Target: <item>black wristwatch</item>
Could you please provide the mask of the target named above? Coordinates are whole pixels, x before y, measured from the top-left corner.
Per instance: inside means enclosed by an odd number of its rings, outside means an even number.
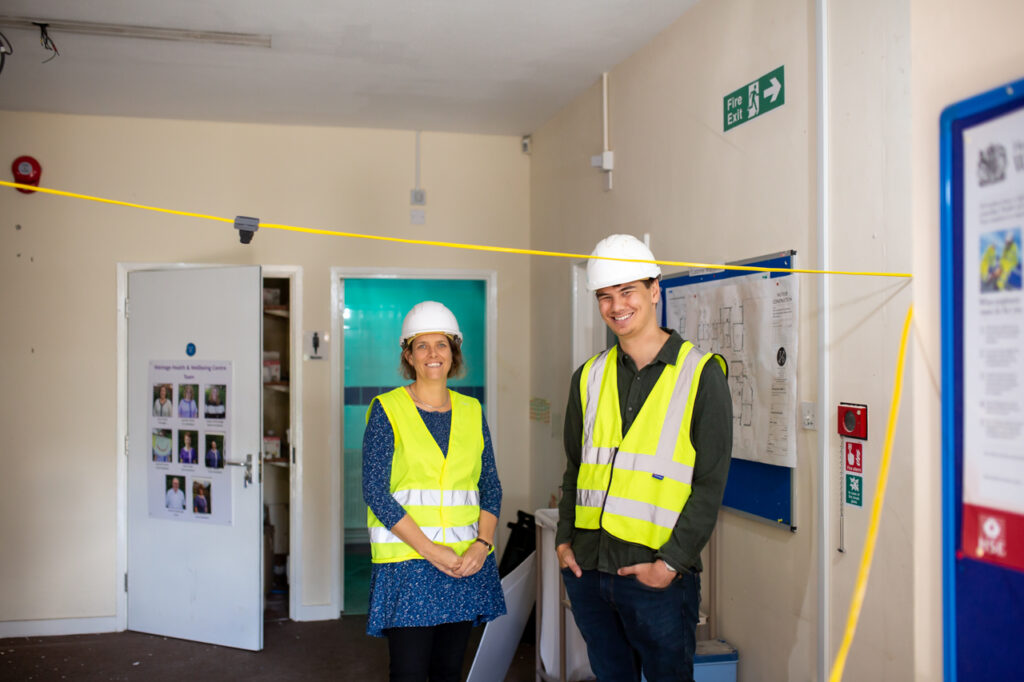
[[[487,547],[488,551],[492,550],[493,549],[493,545],[489,542],[480,537],[476,537],[478,538],[475,538],[475,542],[477,542],[481,543]]]

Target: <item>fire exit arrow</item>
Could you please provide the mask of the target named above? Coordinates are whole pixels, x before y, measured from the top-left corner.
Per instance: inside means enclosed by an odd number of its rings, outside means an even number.
[[[723,129],[726,131],[781,106],[785,103],[785,85],[784,66],[780,66],[754,81],[730,93],[723,98]]]

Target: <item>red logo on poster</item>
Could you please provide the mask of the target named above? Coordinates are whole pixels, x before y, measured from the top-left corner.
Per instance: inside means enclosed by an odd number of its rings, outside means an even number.
[[[851,442],[847,441],[845,444],[845,466],[847,472],[860,474],[863,473],[862,458],[862,443],[856,442]]]
[[[993,555],[1003,558],[1007,556],[1005,519],[992,515],[979,514],[978,520],[979,526],[978,542],[976,552],[978,557]]]

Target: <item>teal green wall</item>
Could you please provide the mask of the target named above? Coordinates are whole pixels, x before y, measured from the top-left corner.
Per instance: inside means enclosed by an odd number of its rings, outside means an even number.
[[[486,282],[480,280],[393,279],[345,279],[344,284],[344,410],[345,528],[365,528],[366,514],[361,487],[361,448],[367,407],[373,396],[397,386],[408,383],[399,373],[400,352],[399,341],[402,323],[407,312],[417,303],[427,300],[440,301],[455,314],[463,335],[462,349],[466,368],[464,377],[449,379],[449,386],[463,391],[483,401],[486,382]]]

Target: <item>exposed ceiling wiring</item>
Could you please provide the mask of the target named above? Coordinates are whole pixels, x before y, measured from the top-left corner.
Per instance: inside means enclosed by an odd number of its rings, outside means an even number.
[[[33,22],[35,26],[39,27],[40,33],[40,43],[43,48],[54,53],[51,56],[43,61],[44,65],[60,54],[55,43],[48,33],[48,23],[38,22]]]
[[[2,73],[7,54],[8,55],[13,54],[13,48],[11,44],[4,34],[0,32],[0,73]]]
[[[0,27],[26,29],[43,26],[63,34],[71,34],[143,39],[193,42],[251,47],[271,48],[271,35],[218,31],[173,28],[66,20],[53,18],[8,16],[0,14]]]

